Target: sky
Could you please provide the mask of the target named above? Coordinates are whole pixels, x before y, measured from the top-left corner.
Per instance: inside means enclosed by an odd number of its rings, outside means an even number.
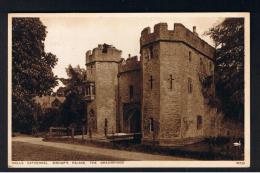
[[[122,50],[122,58],[127,58],[129,54],[139,56],[139,47],[140,49],[139,41],[142,29],[146,27],[150,26],[153,33],[153,26],[158,23],[162,22],[168,24],[168,29],[173,30],[174,23],[181,23],[191,31],[194,25],[198,34],[201,38],[210,44],[213,45],[212,39],[207,36],[203,35],[203,33],[213,26],[224,20],[220,17],[208,17],[204,15],[206,17],[186,16],[171,14],[149,15],[136,14],[138,15],[116,14],[107,15],[101,14],[99,15],[95,15],[77,16],[73,15],[65,17],[63,16],[54,16],[40,17],[41,20],[46,27],[48,33],[45,42],[45,48],[46,52],[50,52],[56,55],[58,59],[58,62],[54,69],[54,74],[60,77],[67,77],[65,69],[70,64],[73,66],[79,65],[83,68],[85,68],[85,54],[87,50],[91,50],[99,44],[107,43],[116,47],[117,49]]]

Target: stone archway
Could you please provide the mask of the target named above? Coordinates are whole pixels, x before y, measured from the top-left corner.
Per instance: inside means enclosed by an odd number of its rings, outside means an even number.
[[[131,133],[137,133],[141,132],[141,117],[140,106],[135,104],[125,104],[124,107],[124,120],[123,124],[124,128],[124,132]]]
[[[128,132],[133,133],[137,133],[141,131],[141,126],[140,111],[136,109],[132,110],[131,110],[128,115],[128,118],[126,122],[127,124]]]

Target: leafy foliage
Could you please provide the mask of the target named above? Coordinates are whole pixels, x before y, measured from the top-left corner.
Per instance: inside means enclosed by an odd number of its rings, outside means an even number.
[[[75,93],[71,93],[67,95],[66,99],[62,105],[61,112],[61,122],[63,126],[67,127],[71,125],[72,124],[76,124],[74,125],[79,126],[81,125],[85,115],[85,104],[81,97]]]
[[[86,84],[86,78],[87,78],[86,74],[86,70],[82,68],[80,68],[79,64],[78,66],[74,68],[70,65],[66,68],[66,72],[68,76],[68,79],[63,79],[65,78],[60,79],[62,82],[66,87],[64,88],[63,89],[65,93],[65,95],[71,93],[76,93],[78,95],[82,95],[83,90],[83,86],[84,88]]]
[[[214,80],[214,76],[212,75],[205,76],[201,74],[203,73],[199,73],[199,79],[201,83],[202,87],[201,90],[203,95],[206,100],[205,100],[208,105],[212,107],[218,107],[219,103],[220,105],[220,100],[216,97],[215,93]]]
[[[66,99],[62,106],[61,110],[62,120],[61,120],[64,126],[66,127],[72,124],[76,124],[77,126],[81,125],[83,120],[85,117],[85,103],[83,99],[83,89],[86,85],[86,70],[81,68],[78,66],[74,69],[70,64],[66,70],[68,77],[68,79],[61,79],[61,80],[65,86],[66,87],[62,89],[65,91]]]
[[[13,98],[12,112],[12,119],[13,131],[16,132],[18,131],[22,133],[26,133],[28,134],[32,132],[32,128],[36,123],[35,119],[34,118],[35,114],[33,114],[33,111],[37,109],[37,106],[32,100],[25,98],[22,100],[18,100],[15,98]]]
[[[214,40],[216,48],[215,75],[216,92],[216,96],[220,99],[221,103],[219,107],[225,115],[227,117],[238,120],[243,121],[244,113],[244,18],[226,18],[223,22],[211,28],[206,34],[210,36]]]
[[[60,123],[60,118],[61,114],[60,113],[60,109],[53,108],[49,108],[47,109],[42,113],[38,117],[38,124],[39,128],[38,130],[42,132],[50,130],[49,129],[49,127],[56,126],[60,126],[61,122]]]
[[[12,90],[12,103],[13,131],[21,131],[28,132],[31,130],[33,123],[34,112],[37,107],[32,98],[37,95],[49,94],[52,92],[52,88],[57,85],[57,77],[53,74],[52,70],[56,64],[57,60],[56,56],[50,53],[46,53],[44,49],[44,42],[47,34],[46,27],[42,23],[39,18],[13,18],[12,21]]]

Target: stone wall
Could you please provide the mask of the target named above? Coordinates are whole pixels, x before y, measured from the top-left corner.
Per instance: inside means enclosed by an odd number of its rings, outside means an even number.
[[[116,113],[117,104],[116,102],[118,81],[117,80],[118,68],[117,63],[111,63],[97,62],[96,65],[96,81],[95,79],[96,87],[96,95],[95,100],[96,102],[97,120],[98,131],[99,133],[104,131],[104,123],[106,118],[107,118],[108,124],[108,133],[116,132]]]
[[[160,95],[160,65],[159,52],[160,46],[158,43],[153,45],[153,49],[155,50],[153,55],[154,57],[153,58],[149,58],[150,55],[149,51],[149,47],[145,47],[141,49],[141,55],[142,77],[142,125],[143,141],[146,142],[158,142],[158,137],[160,130]],[[151,121],[153,121],[153,130],[151,130]],[[152,89],[151,86],[151,75],[153,80],[152,85]]]
[[[88,79],[95,82],[96,90],[95,100],[88,104],[88,110],[95,109],[97,120],[97,133],[103,133],[105,119],[108,119],[108,133],[115,132],[126,132],[124,121],[124,112],[127,104],[129,108],[139,108],[141,103],[142,139],[143,143],[155,143],[161,145],[181,145],[198,141],[206,137],[218,135],[221,119],[216,110],[209,107],[206,102],[201,90],[201,76],[205,77],[214,73],[214,61],[213,56],[215,49],[198,37],[196,31],[191,32],[181,24],[174,24],[174,30],[167,30],[168,26],[164,22],[154,26],[154,32],[150,33],[150,28],[146,28],[142,31],[140,41],[140,62],[134,57],[130,57],[126,60],[121,59],[121,51],[111,46],[104,44],[86,53],[86,62]],[[129,86],[133,85],[133,97],[130,99]]]
[[[183,44],[181,49],[183,61],[180,61],[182,66],[181,75],[184,80],[181,81],[181,85],[184,86],[181,90],[181,98],[182,98],[181,102],[182,118],[182,122],[184,125],[182,133],[182,138],[188,138],[201,137],[205,136],[204,131],[210,125],[211,117],[211,109],[207,105],[201,91],[201,82],[199,79],[199,73],[203,73],[207,76],[208,75],[212,75],[213,69],[213,62],[198,52]],[[202,128],[197,128],[197,119],[198,115],[202,117]],[[192,92],[188,94],[188,77],[192,82]],[[191,56],[191,60],[189,60],[189,53]],[[207,64],[212,63],[212,66]]]
[[[126,126],[124,120],[124,105],[128,104],[139,105],[140,105],[141,101],[141,80],[140,65],[140,61],[138,61],[136,55],[135,57],[131,57],[123,61],[119,64],[119,72],[118,76],[119,84],[119,99],[118,97],[119,105],[119,109],[118,122],[119,124],[118,131],[123,132],[127,132]],[[130,93],[129,89],[130,85],[133,86],[133,96],[134,97],[130,98]]]
[[[97,48],[95,48],[91,51],[92,50],[88,50],[86,53],[86,64],[87,64],[98,61],[102,61],[107,62],[111,61],[118,62],[120,60],[121,56],[121,50],[116,49],[116,48],[111,45],[103,44],[104,45],[99,44]]]
[[[87,120],[86,124],[87,122],[86,128],[87,126],[87,131],[89,131],[91,129],[92,132],[95,133],[97,132],[97,115],[96,102],[95,100],[87,104]]]
[[[192,48],[196,49],[198,51],[209,58],[213,58],[212,54],[213,55],[215,51],[215,49],[206,42],[198,37],[196,32],[195,31],[193,32],[188,29],[183,25],[179,23],[175,23],[174,26],[174,30],[168,30],[168,26],[167,23],[159,23],[154,26],[154,31],[152,34],[150,27],[144,28],[141,34],[140,42],[141,46],[145,46],[146,45],[154,43],[152,42],[164,41],[168,41],[181,42]]]
[[[190,31],[181,24],[175,24],[173,32],[167,29],[167,23],[156,24],[154,28],[154,33],[150,33],[150,28],[145,28],[140,39],[141,47],[141,52],[144,58],[146,51],[152,48],[154,57],[152,59],[142,58],[143,87],[143,123],[145,127],[147,117],[151,117],[151,115],[158,120],[158,133],[154,136],[148,135],[144,130],[144,141],[155,140],[161,145],[178,145],[195,142],[207,136],[205,132],[208,129],[212,127],[211,124],[212,120],[216,114],[207,105],[201,91],[201,82],[199,79],[199,75],[201,72],[205,76],[212,74],[214,70],[213,56],[214,48],[209,45],[198,37],[196,33]],[[155,89],[151,92],[146,82],[151,74],[156,75],[155,84]],[[188,84],[191,80],[191,92],[188,91]],[[172,85],[170,81],[171,76],[173,78]]]
[[[160,139],[164,140],[168,139],[169,140],[173,140],[173,138],[179,138],[181,135],[181,128],[182,104],[181,100],[185,98],[182,97],[184,86],[183,83],[187,83],[186,82],[185,78],[182,73],[183,68],[182,63],[183,59],[182,44],[180,43],[165,43],[161,42],[160,45],[160,54],[159,59],[160,57],[160,124],[162,124],[160,135]],[[173,79],[172,84],[172,89],[171,86],[170,76],[171,74]],[[187,89],[187,87],[184,88]]]
[[[218,131],[218,136],[232,138],[244,138],[244,124],[240,122],[234,120],[228,119],[221,119],[220,125]]]
[[[117,104],[117,100],[118,92],[117,94],[118,85],[118,81],[117,77],[118,73],[118,64],[121,59],[121,51],[116,49],[112,46],[105,44],[101,45],[97,45],[99,46],[91,51],[87,51],[86,56],[87,78],[95,83],[95,99],[86,105],[89,112],[92,108],[96,115],[97,128],[96,132],[101,134],[104,133],[105,123],[106,118],[108,123],[107,130],[108,133],[116,132],[116,126]]]

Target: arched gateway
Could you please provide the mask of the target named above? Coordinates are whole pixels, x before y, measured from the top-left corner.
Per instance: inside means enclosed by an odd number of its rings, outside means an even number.
[[[138,104],[124,104],[124,111],[123,120],[124,132],[131,133],[137,133],[141,132],[141,118],[140,105]]]

